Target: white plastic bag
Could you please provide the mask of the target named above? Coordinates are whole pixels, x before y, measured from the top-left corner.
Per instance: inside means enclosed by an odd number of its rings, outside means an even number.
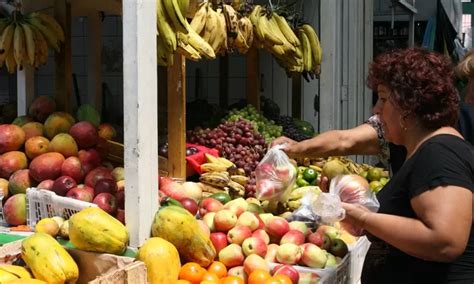
[[[340,175],[332,178],[330,185],[329,192],[340,197],[341,202],[358,204],[362,205],[368,209],[373,212],[377,212],[380,206],[375,194],[370,188],[368,183],[366,179],[358,175]]]
[[[312,222],[316,224],[324,224],[331,225],[338,221],[344,220],[345,216],[345,211],[342,207],[340,198],[336,195],[330,193],[326,193],[322,192],[318,194],[312,192],[308,192],[301,200],[301,205],[298,209],[293,212],[292,217],[293,220]]]
[[[256,177],[256,197],[261,200],[286,201],[296,180],[296,169],[291,163],[287,155],[283,151],[284,145],[276,145],[269,150],[257,166],[255,171]]]

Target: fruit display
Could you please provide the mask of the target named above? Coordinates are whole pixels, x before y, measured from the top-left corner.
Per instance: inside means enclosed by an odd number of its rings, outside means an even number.
[[[139,249],[137,259],[143,261],[148,268],[147,271],[147,276],[148,282],[152,284],[171,283],[177,279],[181,268],[181,265],[178,251],[174,245],[162,238],[154,237],[147,240]]]
[[[9,73],[14,73],[17,69],[21,70],[26,63],[33,67],[37,68],[42,65],[46,64],[48,57],[48,51],[50,47],[59,53],[60,47],[65,39],[64,31],[55,19],[47,14],[39,12],[35,12],[24,15],[16,11],[11,17],[0,19],[0,67],[5,64]]]
[[[276,124],[282,126],[282,134],[287,137],[296,141],[301,141],[312,138],[310,137],[313,137],[314,131],[313,130],[313,134],[309,135],[308,134],[303,132],[295,123],[295,122],[294,118],[287,116],[280,116],[273,118]]]

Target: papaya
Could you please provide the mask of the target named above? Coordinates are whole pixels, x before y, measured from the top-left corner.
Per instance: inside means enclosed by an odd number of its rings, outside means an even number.
[[[127,228],[119,221],[101,209],[92,207],[90,208],[86,208],[71,216],[69,220],[69,237],[70,241],[76,248],[87,251],[94,252],[115,254],[120,255],[126,250],[129,239],[129,234]]]
[[[35,233],[22,241],[22,258],[31,270],[35,278],[53,284],[74,283],[78,280],[79,272],[78,266],[64,248],[50,235],[43,233]]]
[[[156,214],[152,226],[152,236],[162,238],[168,241],[174,245],[180,253],[181,259],[185,262],[195,262],[199,264],[203,267],[206,267],[212,263],[216,255],[216,251],[210,239],[203,231],[194,216],[185,209],[174,205],[170,205],[166,207],[160,208]]]
[[[175,246],[164,239],[158,237],[154,237],[149,239],[139,248],[138,252],[137,259],[143,261],[147,268],[147,278],[149,283],[154,284],[160,284],[175,283],[178,279],[179,273],[181,266],[179,254]]]

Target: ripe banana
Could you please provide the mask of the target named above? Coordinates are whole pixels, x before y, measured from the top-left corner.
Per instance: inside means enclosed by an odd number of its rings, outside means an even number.
[[[166,51],[168,53],[172,53],[176,50],[177,46],[177,36],[167,19],[167,16],[163,6],[162,1],[157,0],[157,28],[159,33],[159,37],[161,38],[163,44],[162,46]]]
[[[165,11],[171,21],[172,24],[175,30],[183,33],[187,33],[188,31],[188,25],[187,21],[183,15],[180,8],[178,3],[177,0],[158,0],[156,1],[161,1]]]
[[[178,42],[178,47],[177,51],[188,59],[194,61],[198,61],[202,58],[198,51],[195,48],[188,44],[186,44],[181,41]]]
[[[194,16],[190,24],[192,29],[196,32],[196,33],[201,34],[201,32],[204,28],[206,24],[206,20],[208,12],[208,3],[204,2],[202,3],[201,3],[198,10]]]
[[[15,24],[14,23],[10,23],[4,30],[0,39],[0,54],[7,53],[12,47],[13,49],[13,37],[15,28]]]
[[[285,18],[275,13],[273,13],[273,17],[277,23],[280,30],[288,41],[289,42],[294,46],[298,46],[300,45],[300,41],[291,28]]]
[[[32,66],[34,66],[35,62],[35,42],[34,33],[30,26],[25,23],[21,23],[24,32],[25,38],[26,54],[27,52],[28,63]]]
[[[36,27],[44,36],[49,46],[58,52],[60,52],[60,49],[59,40],[56,36],[56,34],[43,24],[40,19],[39,19],[35,17],[29,17],[28,19],[27,17],[27,22]]]
[[[44,13],[35,12],[31,14],[31,17],[35,17],[39,19],[44,26],[45,26],[55,34],[57,39],[61,42],[65,42],[65,35],[63,29],[55,19],[49,15]]]
[[[303,32],[301,32],[300,35],[303,48],[303,54],[304,70],[309,72],[312,71],[313,63],[313,59],[311,46],[307,35]]]
[[[23,60],[25,52],[25,38],[22,26],[21,24],[16,24],[15,30],[14,33],[14,50],[13,48],[14,53],[14,57],[20,70],[22,69],[23,64]]]
[[[205,163],[200,166],[201,171],[206,172],[216,172],[225,171],[229,168],[227,166],[219,163]]]
[[[230,192],[232,192],[232,195],[235,196],[244,196],[245,192],[245,187],[238,183],[231,180],[230,180],[227,186],[228,187]]]
[[[204,193],[207,193],[211,194],[220,193],[227,193],[227,192],[224,188],[220,187],[216,187],[209,184],[208,183],[200,182],[199,184],[202,189],[204,195]]]
[[[309,40],[311,47],[313,57],[314,61],[314,73],[318,76],[320,73],[320,67],[322,60],[322,50],[320,44],[319,39],[315,31],[310,25],[306,24],[305,24],[301,26]]]
[[[19,278],[22,279],[31,279],[32,277],[30,272],[25,268],[21,266],[11,265],[6,264],[2,264],[1,266],[0,264],[0,270],[13,274]]]
[[[241,175],[231,175],[230,178],[233,182],[239,183],[240,185],[244,186],[248,183],[249,179],[248,177]]]
[[[231,179],[227,176],[226,176],[220,172],[209,172],[201,175],[199,179],[202,183],[210,184],[210,185],[218,187],[223,187],[227,186],[230,180]]]

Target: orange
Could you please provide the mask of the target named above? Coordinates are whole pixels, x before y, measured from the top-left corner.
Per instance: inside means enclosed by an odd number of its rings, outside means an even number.
[[[278,283],[285,284],[292,284],[292,280],[286,275],[278,274],[280,275],[276,275],[272,277],[277,280],[281,282]]]
[[[215,274],[210,272],[206,272],[202,278],[201,282],[202,281],[210,281],[219,282],[219,277]]]
[[[237,276],[228,276],[222,279],[221,280],[220,284],[245,284],[244,280],[241,278]]]
[[[207,269],[207,271],[216,275],[220,278],[226,277],[227,275],[227,269],[225,265],[221,262],[217,261],[214,261]]]
[[[267,271],[259,269],[255,269],[249,276],[247,282],[249,284],[260,284],[271,277],[270,273]]]
[[[202,279],[206,272],[207,271],[198,264],[194,262],[190,262],[185,264],[181,267],[179,274],[179,279],[187,280],[191,282],[197,282],[199,283]]]
[[[192,282],[185,280],[176,280],[178,281],[174,283],[176,284],[192,284]]]
[[[203,280],[205,281],[202,281],[198,284],[219,284],[219,280],[215,281]]]

